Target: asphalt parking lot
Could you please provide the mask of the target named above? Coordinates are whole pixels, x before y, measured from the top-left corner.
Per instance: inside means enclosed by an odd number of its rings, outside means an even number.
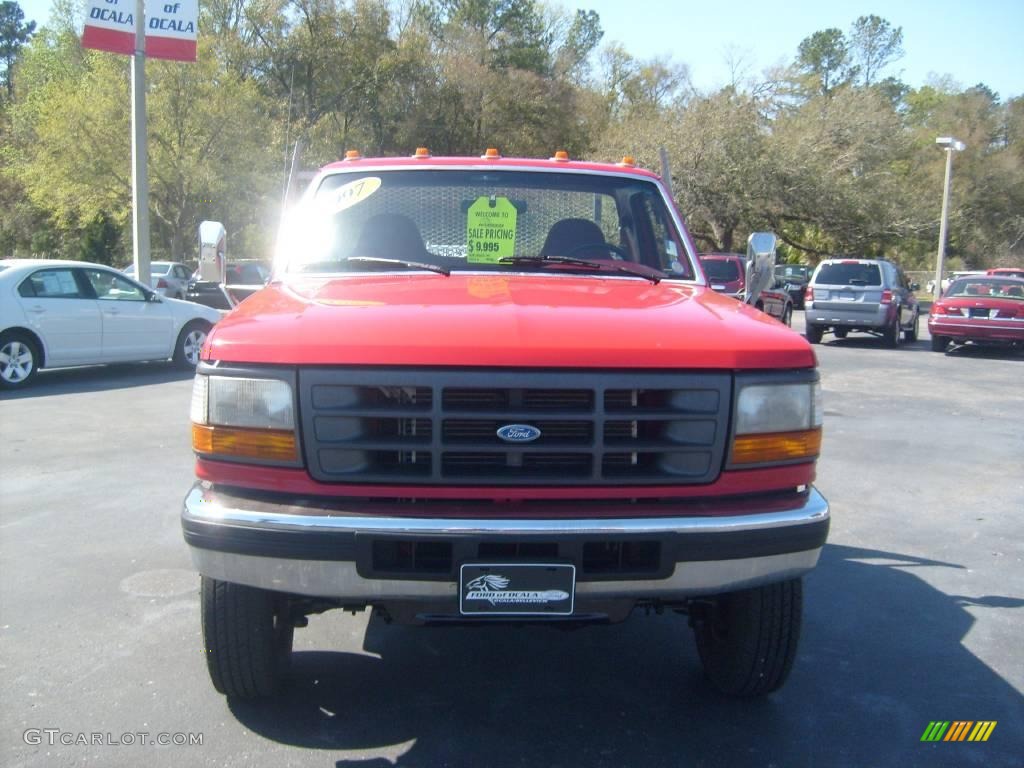
[[[833,528],[820,565],[806,580],[805,621],[799,656],[787,686],[769,699],[750,702],[723,698],[704,684],[690,630],[681,616],[636,616],[622,625],[563,631],[544,626],[423,629],[398,627],[336,612],[317,617],[296,634],[295,678],[288,694],[272,704],[229,704],[209,685],[201,646],[197,585],[177,522],[181,500],[193,480],[187,414],[192,378],[164,364],[43,372],[33,388],[0,401],[0,763],[11,767],[68,765],[383,766],[1020,766],[1024,745],[1024,355],[971,350],[945,355],[931,353],[924,339],[897,351],[863,335],[818,346],[826,405],[825,440],[817,484],[832,504]],[[922,743],[919,738],[931,720],[998,721],[985,743]],[[201,734],[202,745],[149,744],[160,734]]]

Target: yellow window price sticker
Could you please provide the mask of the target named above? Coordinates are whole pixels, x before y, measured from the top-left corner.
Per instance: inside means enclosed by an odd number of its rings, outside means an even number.
[[[377,177],[366,177],[348,183],[341,186],[334,191],[332,205],[334,212],[339,212],[351,207],[365,200],[381,187],[381,179]]]
[[[485,197],[477,199],[468,209],[467,228],[467,262],[472,263],[498,263],[500,259],[513,256],[515,248],[517,213],[515,206],[505,197]]]

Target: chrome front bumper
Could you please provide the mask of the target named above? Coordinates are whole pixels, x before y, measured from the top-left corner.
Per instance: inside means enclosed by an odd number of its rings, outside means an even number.
[[[543,519],[433,518],[348,514],[337,509],[287,505],[231,495],[198,483],[185,498],[181,521],[197,571],[215,579],[294,594],[367,603],[413,600],[459,600],[456,580],[367,577],[356,560],[356,539],[395,535],[465,542],[469,540],[553,541],[638,536],[673,542],[668,550],[688,554],[677,558],[663,578],[578,579],[575,590],[580,598],[678,599],[705,594],[713,594],[796,577],[815,567],[829,526],[828,502],[812,487],[788,508],[761,513],[714,516]],[[320,543],[301,552],[304,541]],[[697,552],[711,553],[706,559]]]

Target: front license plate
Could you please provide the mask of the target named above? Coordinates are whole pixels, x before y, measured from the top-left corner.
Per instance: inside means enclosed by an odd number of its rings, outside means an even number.
[[[531,564],[473,563],[462,565],[460,571],[460,612],[464,615],[568,616],[572,614],[574,605],[575,569],[574,565],[545,563]]]

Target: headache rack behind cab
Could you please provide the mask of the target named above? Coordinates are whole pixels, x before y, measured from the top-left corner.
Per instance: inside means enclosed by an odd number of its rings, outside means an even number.
[[[726,443],[732,382],[730,374],[698,373],[634,373],[618,371],[548,371],[310,368],[299,370],[299,402],[309,474],[321,482],[537,486],[681,484],[712,483],[719,475]],[[499,437],[498,431],[511,425],[524,425],[540,433],[532,439],[511,442]]]

